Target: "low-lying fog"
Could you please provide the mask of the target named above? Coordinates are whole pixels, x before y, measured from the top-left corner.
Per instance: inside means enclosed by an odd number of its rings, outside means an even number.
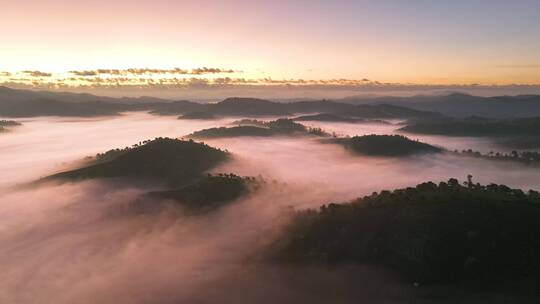
[[[160,136],[179,137],[200,129],[228,124],[236,119],[207,120],[183,120],[140,113],[131,113],[122,116],[96,119],[36,118],[20,120],[24,125],[0,136],[0,265],[0,303],[288,303],[311,302],[355,303],[362,299],[384,299],[385,303],[401,302],[410,295],[407,287],[402,286],[392,276],[371,270],[348,267],[329,269],[314,268],[297,270],[247,263],[246,259],[278,233],[288,206],[299,208],[316,207],[329,202],[339,202],[384,189],[411,186],[430,180],[438,182],[454,176],[463,180],[468,173],[481,183],[497,182],[515,187],[540,189],[540,171],[517,164],[495,162],[444,155],[396,159],[386,159],[352,155],[340,146],[321,143],[313,138],[238,138],[207,140],[208,144],[234,152],[234,159],[213,171],[249,175],[260,175],[278,182],[223,209],[204,216],[186,216],[174,208],[148,214],[134,213],[126,206],[146,189],[109,184],[105,181],[92,181],[35,187],[15,187],[76,164],[81,158],[114,148],[119,148]],[[353,135],[394,133],[398,126],[381,124],[308,123],[337,133]],[[432,136],[410,136],[451,149],[496,150],[489,142],[468,138],[452,138]]]

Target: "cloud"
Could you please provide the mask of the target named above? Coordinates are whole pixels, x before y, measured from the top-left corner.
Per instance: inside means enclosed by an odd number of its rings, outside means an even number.
[[[172,68],[168,69],[146,68],[77,70],[55,74],[39,71],[0,72],[0,85],[16,88],[80,92],[118,96],[131,96],[148,95],[164,97],[190,96],[194,98],[219,98],[225,96],[254,96],[264,98],[296,98],[300,97],[315,98],[337,98],[361,94],[408,95],[436,93],[442,91],[460,91],[483,96],[527,94],[540,94],[540,84],[517,84],[497,85],[476,83],[464,84],[434,84],[390,83],[362,77],[355,79],[341,78],[321,79],[287,78],[276,79],[271,77],[237,77],[242,71],[230,69],[202,67],[191,69]]]
[[[96,71],[77,71],[73,70],[75,71],[71,71],[69,72],[77,76],[97,76],[98,74],[98,72]]]
[[[50,77],[53,75],[50,73],[38,71],[34,71],[26,70],[27,71],[22,71],[22,73],[27,74],[33,77]]]
[[[99,69],[98,68],[97,73],[102,74],[104,74],[119,75],[123,72],[121,70],[117,69]]]
[[[208,74],[227,73],[235,73],[235,71],[230,69],[228,70],[216,68],[207,68],[205,67],[201,68],[192,69],[190,74],[197,75]]]
[[[201,67],[203,68],[187,69],[176,68],[168,69],[142,68],[114,69],[108,69],[86,70],[73,70],[68,72],[77,76],[89,77],[91,76],[108,75],[114,76],[123,75],[125,76],[130,75],[195,75],[218,74],[236,73],[240,73],[242,71],[236,71],[231,69],[213,68]]]

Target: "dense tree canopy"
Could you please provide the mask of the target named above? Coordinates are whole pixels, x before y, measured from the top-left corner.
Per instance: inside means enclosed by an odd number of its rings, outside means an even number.
[[[8,120],[0,120],[0,127],[8,127],[19,126],[22,124],[16,121]]]
[[[494,152],[492,151],[488,153],[482,153],[478,151],[474,151],[471,149],[467,149],[469,150],[455,151],[453,152],[459,155],[479,158],[490,160],[505,161],[513,161],[518,162],[529,165],[540,165],[540,152],[532,151],[513,151],[509,153]]]
[[[422,142],[410,140],[409,138],[399,135],[366,135],[364,136],[358,136],[332,139],[331,142],[337,143],[343,145],[347,148],[356,153],[372,156],[387,156],[391,157],[398,156],[405,156],[422,153],[433,153],[442,152],[442,149]]]
[[[209,211],[227,204],[232,201],[246,194],[251,191],[254,191],[265,182],[262,178],[242,177],[232,174],[219,174],[215,175],[209,175],[178,189],[172,190],[152,192],[149,195],[156,198],[174,201],[192,212],[202,212]]]
[[[22,124],[16,121],[8,120],[0,120],[0,132],[4,132],[9,130],[12,127],[14,127],[22,125]]]
[[[157,138],[151,141],[146,141],[128,148],[117,150],[112,150],[98,155],[95,163],[82,168],[56,174],[48,178],[65,179],[78,179],[112,177],[124,177],[157,179],[177,185],[198,178],[207,170],[228,159],[228,153],[201,143],[168,138]]]
[[[511,136],[540,136],[540,117],[501,120],[481,118],[482,117],[471,117],[464,119],[452,119],[422,120],[413,122],[402,128],[400,130],[411,133],[432,134],[455,136],[488,136],[492,137]]]
[[[470,175],[463,186],[455,179],[437,184],[430,182],[420,184],[415,187],[377,193],[357,199],[349,203],[324,205],[318,210],[298,211],[280,239],[272,246],[271,257],[283,261],[337,263],[353,262],[358,263],[373,263],[393,269],[415,282],[440,283],[474,282],[479,283],[506,283],[518,280],[540,283],[540,225],[540,194],[532,190],[528,193],[502,185],[491,184],[486,186],[474,184]]]
[[[311,128],[295,122],[289,119],[282,118],[273,121],[245,120],[236,122],[237,125],[232,127],[220,127],[201,130],[188,135],[187,138],[214,138],[227,137],[250,136],[272,136],[285,135],[289,136],[296,135],[330,136],[320,128]]]

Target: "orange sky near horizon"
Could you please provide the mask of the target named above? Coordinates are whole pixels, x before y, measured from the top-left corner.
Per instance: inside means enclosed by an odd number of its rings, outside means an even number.
[[[0,71],[15,73],[27,70],[47,72],[58,78],[73,70],[146,68],[157,69],[192,69],[204,67],[230,69],[242,72],[234,76],[249,79],[291,79],[318,80],[341,79],[360,80],[365,78],[375,81],[394,83],[449,84],[540,84],[540,1],[456,1],[452,4],[420,1],[355,1],[295,1],[270,3],[249,1],[174,1],[166,0],[144,1],[69,1],[65,0],[19,1],[4,0],[0,14],[2,45],[0,49]],[[203,79],[217,75],[197,75]]]

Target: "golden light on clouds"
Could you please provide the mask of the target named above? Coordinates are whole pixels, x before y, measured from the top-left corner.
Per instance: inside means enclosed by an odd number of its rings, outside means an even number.
[[[77,87],[116,87],[120,86],[149,87],[216,86],[232,86],[241,85],[274,86],[278,85],[283,86],[292,85],[299,86],[318,85],[322,86],[329,85],[342,85],[346,86],[357,85],[364,85],[372,82],[368,79],[325,79],[311,80],[288,78],[290,79],[274,79],[270,77],[244,77],[244,72],[240,70],[217,68],[202,67],[190,69],[174,68],[168,69],[146,68],[111,69],[79,70],[72,70],[60,73],[53,73],[41,71],[32,71],[28,70],[15,72],[0,72],[0,83],[6,83],[33,86],[37,88],[44,87],[54,87],[58,88]]]

